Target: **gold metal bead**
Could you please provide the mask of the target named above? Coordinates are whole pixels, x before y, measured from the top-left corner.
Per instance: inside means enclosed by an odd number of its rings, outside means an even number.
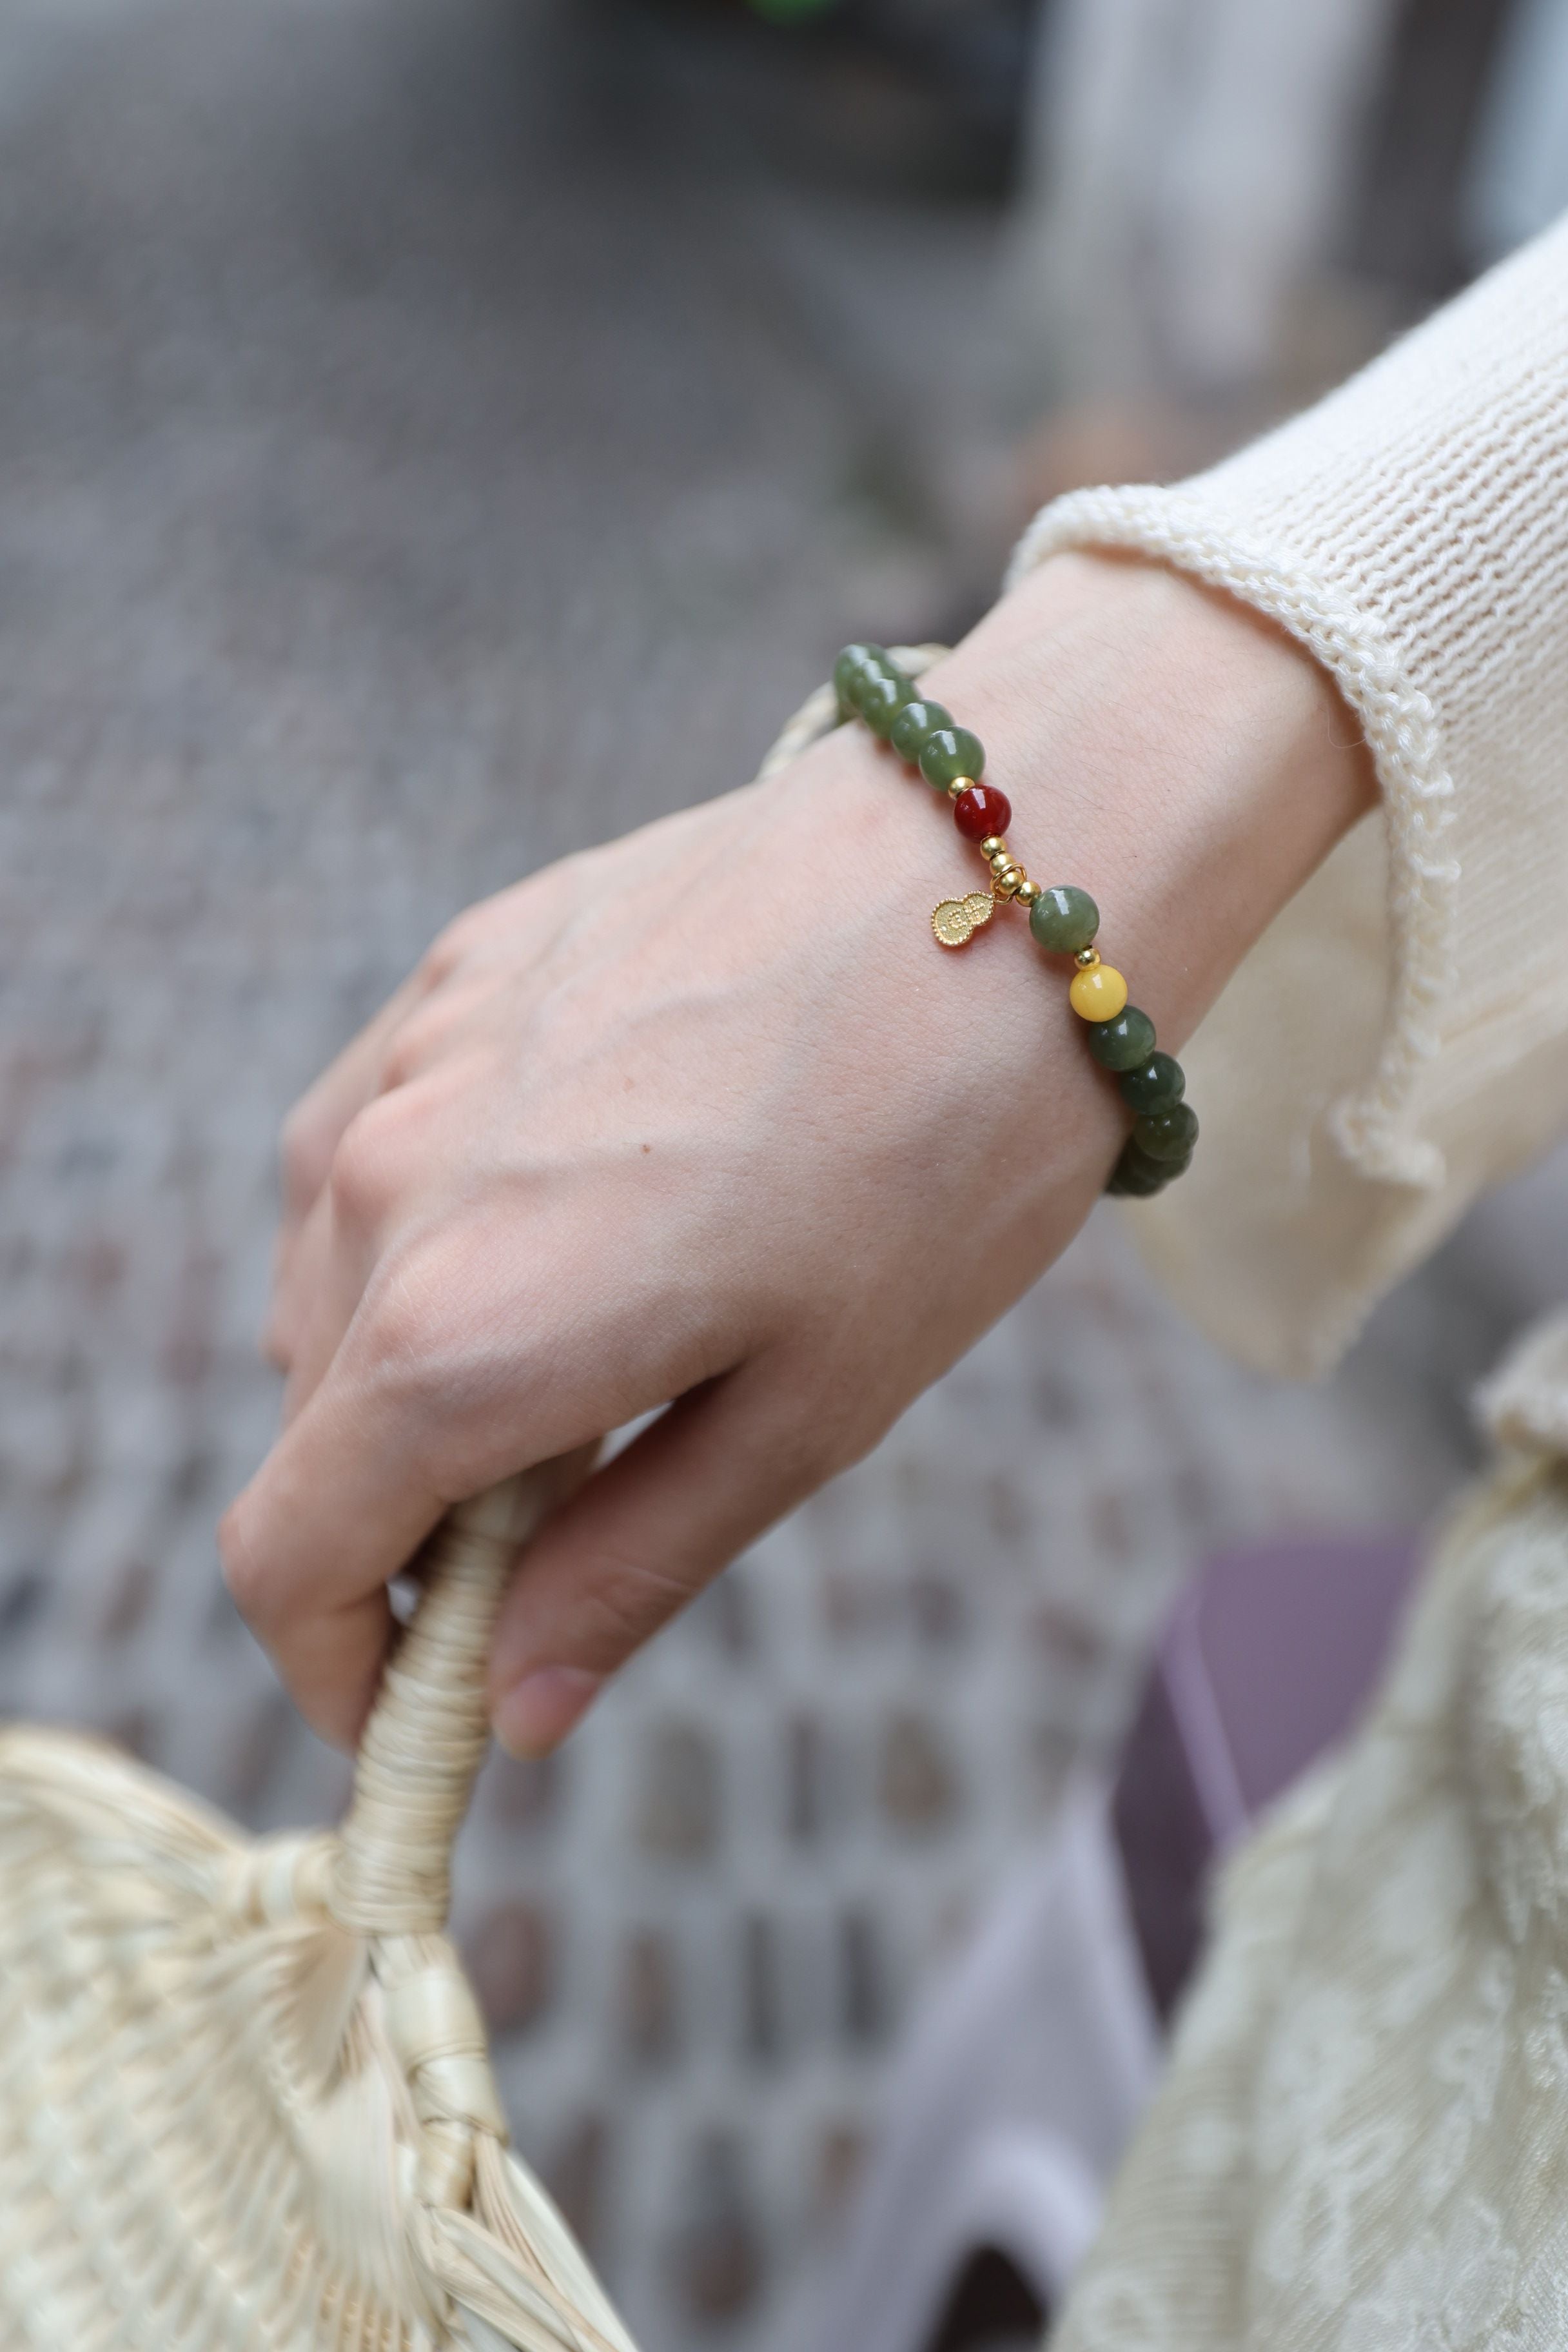
[[[1042,887],[1025,875],[1015,895],[1019,904],[1030,908],[1042,896]]]
[[[1005,845],[988,855],[988,862],[994,876],[1014,867],[1015,862],[1011,853]]]
[[[1005,864],[994,877],[994,887],[999,897],[1009,899],[1014,898],[1027,877],[1020,867],[1014,864]]]
[[[1081,971],[1087,971],[1099,965],[1100,959],[1098,949],[1089,946],[1078,950],[1074,960],[1078,968]]]
[[[954,801],[965,792],[973,788],[973,780],[964,776],[957,776],[950,781],[946,787],[947,795]]]
[[[979,845],[981,853],[989,861],[993,861],[998,854],[1006,852],[1006,844],[1004,836],[988,836],[982,840]]]

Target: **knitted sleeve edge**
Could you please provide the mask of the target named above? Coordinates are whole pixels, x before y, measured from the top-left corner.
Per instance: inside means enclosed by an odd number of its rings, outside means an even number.
[[[1420,1066],[1436,1051],[1437,1020],[1450,978],[1450,943],[1458,878],[1458,863],[1444,851],[1454,793],[1433,705],[1407,673],[1380,621],[1287,554],[1251,545],[1210,518],[1200,500],[1184,491],[1134,486],[1073,492],[1044,509],[1026,531],[1012,558],[1005,584],[1010,588],[1053,554],[1100,547],[1137,552],[1195,577],[1252,606],[1289,632],[1334,678],[1343,699],[1359,719],[1373,758],[1387,828],[1392,973],[1387,1015],[1375,1066],[1364,1084],[1332,1106],[1329,1130],[1349,1163],[1369,1180],[1429,1190],[1443,1183],[1446,1166],[1436,1144],[1415,1132],[1409,1110]]]

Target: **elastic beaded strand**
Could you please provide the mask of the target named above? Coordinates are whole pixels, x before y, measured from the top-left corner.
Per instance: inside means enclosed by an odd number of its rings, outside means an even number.
[[[1042,886],[1031,879],[1005,838],[1013,812],[1005,793],[982,782],[986,756],[980,740],[941,704],[921,698],[916,684],[878,646],[851,645],[834,665],[833,682],[841,720],[858,717],[951,803],[959,835],[976,847],[989,868],[989,889],[940,905],[932,918],[933,933],[943,947],[961,947],[989,918],[996,902],[1016,901],[1026,909],[1033,940],[1047,955],[1071,956],[1075,967],[1068,987],[1069,1004],[1085,1025],[1089,1054],[1114,1080],[1134,1123],[1104,1188],[1108,1193],[1131,1198],[1150,1198],[1189,1167],[1199,1131],[1196,1116],[1184,1100],[1184,1072],[1174,1057],[1157,1049],[1153,1021],[1131,1003],[1123,974],[1103,961],[1096,945],[1100,912],[1089,894],[1072,885]]]

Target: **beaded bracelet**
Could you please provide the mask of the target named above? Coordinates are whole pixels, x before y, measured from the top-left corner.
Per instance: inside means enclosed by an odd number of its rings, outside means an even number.
[[[1086,1023],[1089,1049],[1096,1062],[1116,1077],[1122,1098],[1134,1114],[1134,1127],[1106,1184],[1108,1193],[1149,1198],[1189,1167],[1199,1129],[1195,1114],[1184,1100],[1184,1073],[1173,1056],[1157,1050],[1154,1024],[1129,1002],[1126,981],[1092,945],[1100,925],[1099,908],[1087,892],[1072,885],[1044,887],[1029,878],[1004,838],[1013,812],[1005,794],[981,781],[986,755],[978,739],[938,702],[920,698],[914,681],[879,646],[854,644],[840,653],[832,673],[840,718],[859,718],[952,803],[957,831],[977,847],[991,869],[989,888],[940,903],[931,918],[934,936],[943,948],[962,948],[991,917],[997,904],[1015,900],[1027,909],[1032,936],[1047,953],[1071,956],[1077,968],[1068,992],[1072,1009]]]

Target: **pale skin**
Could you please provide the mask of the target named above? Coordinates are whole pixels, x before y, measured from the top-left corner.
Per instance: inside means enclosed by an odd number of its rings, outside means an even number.
[[[221,1530],[229,1585],[317,1729],[353,1741],[372,1697],[391,1625],[385,1589],[453,1500],[668,1405],[544,1529],[509,1593],[490,1657],[496,1731],[516,1753],[544,1753],[567,1734],[613,1673],[768,1525],[860,1455],[1056,1258],[1094,1205],[1127,1123],[1066,1002],[1067,970],[1042,959],[1011,909],[957,953],[934,945],[929,912],[984,872],[938,798],[858,727],[820,744],[787,772],[547,869],[465,913],[290,1115],[284,1139],[285,1210],[268,1347],[287,1376],[283,1432]],[[1247,610],[1150,565],[1079,555],[1055,559],[1001,603],[929,682],[982,740],[1015,811],[1009,843],[1037,880],[1082,883],[1102,908],[1101,944],[1171,1047],[1179,1047],[1259,933],[1373,798],[1365,747],[1323,672]]]

